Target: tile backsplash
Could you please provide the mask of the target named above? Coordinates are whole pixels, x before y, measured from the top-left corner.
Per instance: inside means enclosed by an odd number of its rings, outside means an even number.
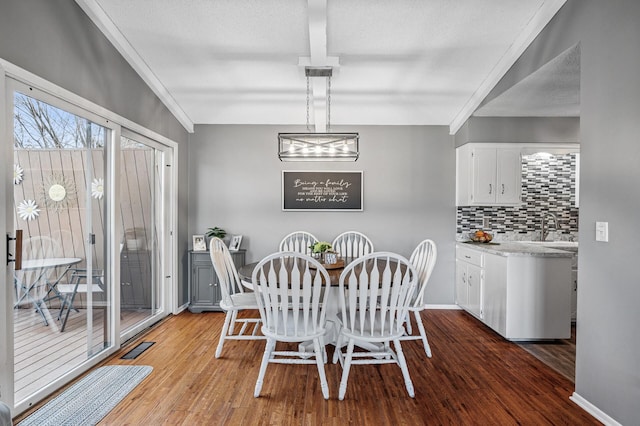
[[[482,229],[494,233],[495,240],[527,240],[539,238],[542,214],[548,212],[553,213],[558,219],[557,230],[552,221],[548,240],[562,240],[577,239],[578,225],[578,209],[575,204],[576,154],[550,156],[528,155],[522,156],[522,204],[518,206],[457,206],[457,231],[458,239],[467,239],[469,233],[478,229]],[[489,227],[483,227],[483,219],[488,219]]]

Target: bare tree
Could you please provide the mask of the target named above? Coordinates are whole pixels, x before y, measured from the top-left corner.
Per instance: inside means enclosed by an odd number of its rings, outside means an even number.
[[[28,149],[74,149],[86,147],[99,147],[103,145],[104,135],[104,129],[100,126],[93,124],[88,120],[25,95],[17,93],[14,97],[14,138],[16,147]]]

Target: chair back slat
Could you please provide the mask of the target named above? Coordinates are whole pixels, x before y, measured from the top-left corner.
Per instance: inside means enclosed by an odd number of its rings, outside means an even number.
[[[344,329],[366,338],[378,338],[386,336],[400,336],[404,332],[402,325],[413,293],[417,284],[417,273],[409,261],[405,258],[397,254],[388,252],[374,252],[358,259],[349,264],[342,273],[339,281],[341,317]]]
[[[373,244],[369,238],[360,232],[354,231],[347,231],[337,236],[332,243],[333,249],[343,257],[352,258],[357,258],[374,252]]]
[[[215,237],[210,240],[210,257],[216,273],[218,277],[222,298],[221,302],[227,306],[232,306],[233,302],[231,296],[237,293],[243,293],[243,287],[240,283],[240,279],[232,257],[224,241],[219,238]]]
[[[255,268],[252,279],[260,312],[264,323],[263,332],[278,339],[303,339],[307,336],[319,333],[324,333],[325,321],[325,310],[328,291],[322,291],[323,287],[330,285],[330,278],[325,268],[316,260],[304,254],[290,251],[275,253],[264,258]]]
[[[311,247],[318,241],[314,235],[305,231],[296,231],[285,236],[280,243],[279,247],[279,251],[285,251],[301,253],[308,255],[311,255],[312,251]]]
[[[437,248],[435,242],[429,239],[424,239],[414,250],[410,258],[410,262],[415,268],[418,275],[418,284],[414,299],[411,304],[412,307],[418,308],[424,306],[424,296],[427,284],[431,275],[437,259]]]

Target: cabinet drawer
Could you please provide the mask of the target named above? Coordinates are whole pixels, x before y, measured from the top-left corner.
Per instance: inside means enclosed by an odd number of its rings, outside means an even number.
[[[462,247],[457,247],[457,253],[456,257],[459,259],[471,264],[483,267],[483,254],[482,252]]]

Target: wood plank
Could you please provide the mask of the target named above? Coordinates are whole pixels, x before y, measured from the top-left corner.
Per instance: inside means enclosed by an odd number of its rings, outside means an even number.
[[[87,359],[86,310],[81,310],[77,313],[73,312],[69,318],[66,328],[62,334],[59,330],[60,326],[57,320],[57,309],[43,309],[50,325],[45,326],[40,315],[32,308],[14,309],[14,367],[16,400],[22,400]],[[132,326],[151,315],[151,310],[137,310],[133,311],[123,310],[121,317],[121,326],[123,330]],[[102,310],[98,309],[94,311],[94,329],[93,333],[98,339],[102,337]]]
[[[261,398],[253,398],[253,390],[265,341],[226,341],[222,357],[216,360],[214,353],[224,316],[223,312],[195,314],[187,312],[171,317],[149,331],[140,341],[156,341],[155,345],[135,360],[118,359],[131,347],[125,348],[104,364],[114,365],[152,365],[154,371],[118,405],[100,424],[105,425],[136,424],[346,424],[600,424],[568,398],[574,390],[573,383],[513,343],[507,341],[462,311],[433,310],[423,314],[434,358],[426,358],[420,341],[407,341],[402,343],[415,389],[416,399],[408,397],[399,368],[394,365],[357,365],[352,368],[345,400],[336,400],[342,367],[327,363],[326,370],[331,400],[323,400],[315,365],[270,365],[267,370]]]

